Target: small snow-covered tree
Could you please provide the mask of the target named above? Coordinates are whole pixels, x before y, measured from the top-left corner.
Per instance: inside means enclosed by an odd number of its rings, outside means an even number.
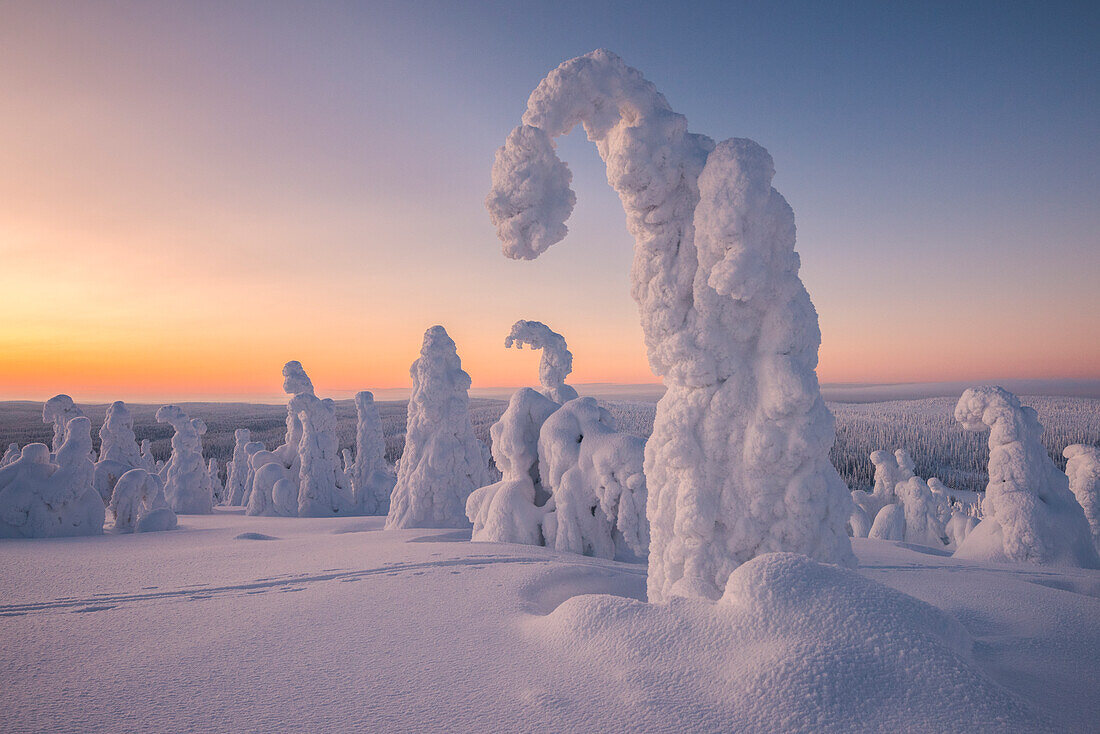
[[[110,500],[115,483],[122,475],[135,468],[154,469],[142,455],[134,433],[132,415],[123,401],[116,401],[107,408],[104,421],[99,431],[100,445],[99,459],[96,463],[94,479],[94,485],[106,503]]]
[[[171,530],[177,526],[177,517],[167,503],[160,477],[145,470],[138,468],[125,473],[116,483],[109,505],[109,511],[114,519],[115,529],[120,532],[145,532]]]
[[[351,507],[350,497],[340,485],[344,475],[341,469],[336,428],[335,406],[331,399],[320,399],[311,394],[294,396],[290,404],[298,410],[302,428],[299,450],[299,488],[297,513],[299,517],[323,517],[338,514],[349,514]]]
[[[397,479],[385,460],[385,445],[381,420],[372,392],[362,391],[356,394],[354,399],[357,414],[355,462],[345,459],[346,473],[350,478],[353,499],[353,503],[359,512],[365,515],[384,515],[388,513],[390,497]]]
[[[71,397],[65,394],[59,394],[46,401],[43,407],[43,422],[52,425],[53,433],[50,447],[52,453],[57,453],[65,438],[68,422],[76,417],[80,417],[84,415],[80,408],[75,405]]]
[[[1100,566],[1085,514],[1070,491],[1067,477],[1057,468],[1040,441],[1042,429],[1034,409],[1021,405],[1016,396],[1001,387],[987,386],[965,390],[956,407],[955,418],[967,431],[989,430],[989,482],[982,504],[982,520],[958,547],[954,556],[973,560],[1012,561],[1091,568]]]
[[[0,460],[0,468],[1,468],[10,464],[17,460],[20,456],[20,450],[18,444],[12,441],[8,446],[4,454]]]
[[[473,490],[489,483],[488,459],[485,447],[475,436],[468,412],[470,377],[462,368],[455,344],[443,327],[437,325],[426,330],[419,358],[413,364],[410,371],[413,385],[408,410],[405,445],[386,523],[386,528],[404,528],[465,527],[469,525],[465,513],[466,500]]]
[[[250,430],[245,428],[237,428],[234,433],[234,445],[233,456],[227,466],[227,470],[225,490],[225,501],[228,506],[240,506],[244,504],[245,485],[248,473],[248,457],[245,451],[245,445],[250,442]]]
[[[815,310],[799,277],[793,212],[771,185],[774,164],[765,150],[751,140],[733,139],[718,143],[687,131],[686,118],[674,112],[652,83],[609,51],[598,50],[559,65],[531,93],[523,120],[497,154],[486,204],[508,257],[532,260],[565,236],[575,197],[569,186],[571,173],[555,153],[553,140],[581,123],[606,164],[609,183],[619,194],[635,244],[631,291],[638,304],[651,367],[667,384],[644,455],[652,535],[648,589],[651,602],[677,595],[718,599],[732,571],[750,558],[772,551],[792,551],[831,563],[854,564],[846,526],[852,508],[847,489],[827,457],[835,435],[834,421],[821,397],[815,372],[820,336]]]
[[[167,464],[161,469],[160,477],[164,485],[164,492],[169,505],[176,514],[211,514],[213,501],[207,468],[202,455],[202,436],[206,431],[205,423],[199,419],[192,419],[178,406],[166,405],[156,411],[156,421],[170,424],[175,432],[171,440],[172,454]]]
[[[1081,444],[1074,444],[1064,448],[1063,455],[1068,460],[1066,473],[1068,477],[1070,488],[1083,510],[1090,527],[1095,549],[1100,553],[1100,447]]]
[[[644,558],[649,550],[649,528],[646,518],[646,479],[643,469],[645,440],[616,432],[613,417],[592,398],[579,398],[568,402],[544,421],[539,436],[539,472],[551,495],[548,505],[553,511],[545,516],[542,524],[546,545],[564,551],[607,558],[631,560]]]
[[[545,545],[542,529],[543,518],[549,509],[546,505],[549,494],[540,481],[538,444],[541,428],[548,417],[560,408],[559,404],[530,388],[521,388],[512,395],[507,409],[490,429],[492,457],[502,473],[502,481],[475,489],[466,502],[466,515],[474,525],[472,541],[504,542],[534,545]]]
[[[521,320],[514,323],[505,342],[506,349],[515,346],[521,349],[525,345],[542,350],[539,368],[539,377],[542,388],[540,392],[546,397],[560,404],[578,397],[576,390],[570,386],[565,384],[565,380],[572,370],[573,355],[568,349],[564,337],[541,322]]]
[[[69,415],[66,420],[63,437],[52,456],[48,447],[40,443],[29,444],[23,448],[19,458],[0,469],[0,537],[58,537],[102,534],[105,515],[105,505],[92,483],[94,470],[90,429],[90,422],[86,417]]]

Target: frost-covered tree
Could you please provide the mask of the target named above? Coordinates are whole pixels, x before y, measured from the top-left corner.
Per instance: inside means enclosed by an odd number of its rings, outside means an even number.
[[[1070,488],[1083,510],[1090,527],[1095,549],[1100,553],[1100,447],[1081,444],[1074,444],[1064,448],[1063,455],[1068,460],[1066,473],[1068,477]]]
[[[20,456],[20,450],[18,444],[12,441],[8,446],[2,458],[0,458],[0,468],[1,468],[10,464],[17,460]]]
[[[54,454],[45,444],[33,443],[22,448],[20,457],[0,470],[0,537],[58,537],[102,534],[105,515],[105,505],[92,483],[94,471],[91,455],[92,447],[89,421],[86,417],[69,415],[66,421],[63,435]]]
[[[225,488],[223,483],[220,478],[217,459],[212,457],[208,462],[207,472],[208,480],[214,504],[222,504],[225,498],[224,494]]]
[[[567,403],[548,417],[542,426],[539,437],[539,473],[550,492],[550,506],[553,511],[545,516],[542,524],[546,545],[561,551],[626,560],[644,558],[649,550],[649,528],[646,518],[646,477],[643,471],[645,440],[616,432],[613,417],[592,398],[578,398]]]
[[[254,487],[254,477],[256,468],[253,464],[252,460],[257,453],[266,451],[266,446],[261,442],[255,441],[251,441],[244,446],[246,465],[249,467],[246,475],[244,494],[242,498],[242,505],[248,507],[251,505],[251,499]],[[253,514],[250,511],[245,514]]]
[[[488,458],[484,445],[475,436],[468,412],[470,377],[462,368],[455,344],[442,326],[435,325],[426,331],[419,358],[411,366],[412,392],[408,407],[405,447],[401,459],[386,524],[386,528],[406,528],[465,527],[469,525],[465,512],[467,498],[473,490],[489,483]]]
[[[332,399],[320,399],[311,395],[296,395],[290,402],[298,411],[303,430],[299,448],[299,488],[297,513],[299,517],[323,517],[338,514],[350,514],[351,508],[350,494],[346,494],[341,484],[344,477],[340,464],[336,426],[335,407]]]
[[[160,478],[164,485],[164,492],[169,505],[176,514],[212,514],[213,502],[207,467],[202,456],[202,436],[206,431],[205,423],[199,419],[192,419],[178,406],[166,405],[156,411],[156,421],[170,424],[175,432],[171,440],[172,453],[168,463],[160,470]]]
[[[1085,515],[1070,490],[1067,476],[1059,471],[1040,441],[1042,429],[1034,409],[1021,405],[1017,397],[1001,387],[987,386],[965,390],[956,407],[955,418],[967,431],[989,431],[989,481],[982,504],[982,520],[958,547],[954,556],[975,560],[1028,562],[1042,564],[1096,568],[1100,565]]]
[[[542,427],[547,418],[561,406],[544,395],[529,388],[521,388],[512,395],[507,409],[490,429],[492,455],[497,467],[502,473],[502,481],[476,489],[469,497],[466,504],[467,516],[473,524],[472,541],[504,542],[534,545],[545,545],[542,527],[543,518],[551,508],[546,506],[549,493],[542,485],[539,472],[539,438]]]
[[[52,453],[57,453],[65,438],[67,424],[72,418],[84,416],[82,410],[75,405],[71,397],[65,394],[59,394],[46,401],[43,407],[43,422],[52,425],[53,433],[50,448]]]
[[[358,512],[367,515],[384,515],[388,513],[390,497],[397,479],[385,460],[385,445],[381,420],[372,392],[362,391],[356,394],[354,399],[357,415],[355,459],[345,458],[345,473],[349,476],[353,502]]]
[[[146,532],[170,530],[177,526],[177,516],[168,505],[164,494],[162,482],[158,476],[138,467],[126,473],[116,482],[109,506],[109,511],[114,520],[115,530],[121,532]]]
[[[246,509],[246,515],[281,516],[291,517],[298,515],[298,505],[300,477],[290,475],[277,453],[264,450],[261,443],[259,449],[253,452],[250,457],[251,472],[249,497]]]
[[[550,73],[530,96],[523,120],[497,154],[486,204],[508,257],[532,260],[566,235],[565,222],[575,202],[569,169],[555,154],[553,139],[582,124],[606,164],[608,179],[620,196],[635,243],[631,291],[638,304],[651,367],[667,384],[644,455],[652,536],[649,557],[649,598],[656,602],[674,595],[719,599],[731,572],[744,561],[770,551],[793,551],[830,563],[854,564],[846,528],[851,509],[848,491],[827,457],[834,438],[834,422],[821,397],[815,371],[820,335],[815,311],[798,274],[793,212],[771,185],[774,164],[766,151],[751,140],[733,139],[719,143],[687,131],[686,118],[674,112],[653,85],[611,52],[599,50],[566,62]]]
[[[542,350],[539,368],[539,375],[541,386],[541,394],[557,403],[562,404],[579,396],[571,386],[565,384],[565,380],[572,370],[573,355],[568,349],[564,337],[541,322],[521,320],[514,323],[505,342],[506,349],[515,346],[521,349],[525,345]]]
[[[245,428],[237,428],[234,433],[234,448],[232,457],[227,466],[225,490],[225,504],[232,506],[240,506],[244,504],[244,497],[245,485],[248,473],[248,457],[245,451],[245,445],[250,442],[250,430]]]
[[[132,415],[124,402],[116,401],[107,408],[104,421],[99,431],[100,445],[99,459],[96,463],[94,479],[94,485],[106,503],[110,500],[115,484],[122,475],[135,468],[154,469],[142,455],[134,433]]]

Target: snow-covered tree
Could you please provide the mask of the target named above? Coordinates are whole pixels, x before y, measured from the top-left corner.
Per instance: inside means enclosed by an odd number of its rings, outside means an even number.
[[[177,516],[168,505],[164,494],[162,482],[158,476],[138,467],[129,471],[120,477],[114,488],[109,507],[116,531],[123,532],[146,532],[170,530],[177,526]]]
[[[225,487],[220,478],[219,469],[217,459],[212,457],[208,462],[207,472],[208,480],[214,504],[223,504],[225,497]]]
[[[557,403],[562,404],[579,396],[571,386],[565,384],[565,380],[572,370],[573,355],[568,349],[564,337],[541,322],[521,320],[514,323],[505,342],[506,349],[515,346],[521,349],[525,345],[542,350],[539,368],[539,375],[541,386],[541,394]]]
[[[227,465],[225,492],[225,504],[232,506],[240,506],[244,504],[244,493],[248,470],[248,457],[245,451],[245,445],[250,442],[250,430],[245,428],[237,428],[234,433],[234,449],[232,458]]]
[[[155,469],[141,453],[134,433],[132,415],[124,402],[116,401],[107,408],[104,421],[99,431],[100,445],[99,459],[95,465],[94,485],[106,503],[110,500],[115,484],[122,475],[135,468],[141,468],[149,470]]]
[[[164,485],[164,492],[169,505],[176,514],[212,514],[213,502],[207,467],[202,456],[202,436],[206,431],[205,423],[199,419],[192,419],[178,406],[166,405],[156,411],[156,421],[170,424],[175,432],[171,440],[172,453],[169,462],[160,470],[160,478]]]
[[[44,444],[32,443],[23,448],[18,459],[0,469],[0,537],[58,537],[102,534],[106,507],[93,485],[94,466],[90,457],[92,451],[90,422],[86,417],[69,415],[65,420],[64,433],[54,453]]]
[[[46,401],[43,407],[43,422],[52,425],[53,433],[50,448],[52,453],[57,453],[65,438],[67,425],[70,420],[84,415],[80,408],[75,405],[71,397],[65,394],[59,394]]]
[[[408,408],[405,446],[401,459],[386,524],[386,528],[404,528],[465,527],[469,525],[465,513],[466,500],[473,490],[489,483],[488,458],[484,445],[475,436],[468,412],[470,377],[462,368],[455,344],[443,327],[437,325],[426,330],[419,358],[413,363],[410,371],[413,386]]]
[[[1068,460],[1066,473],[1068,477],[1070,488],[1083,510],[1091,530],[1094,546],[1100,553],[1100,447],[1092,445],[1074,444],[1064,448],[1063,455]]]
[[[553,511],[544,517],[542,525],[547,546],[574,553],[627,560],[645,558],[649,548],[649,528],[646,518],[646,478],[643,472],[645,440],[616,432],[613,417],[592,398],[578,398],[567,403],[548,417],[542,426],[539,438],[539,473],[551,494],[550,505]]]
[[[0,457],[0,468],[1,468],[10,464],[17,460],[20,456],[20,449],[17,442],[10,442],[2,457]]]
[[[352,507],[350,495],[341,486],[344,474],[341,468],[336,431],[335,405],[331,399],[320,399],[311,394],[294,396],[290,403],[298,412],[302,427],[302,435],[299,447],[299,486],[297,516],[302,517],[323,517],[338,514],[350,514]]]
[[[958,547],[954,556],[973,560],[1012,561],[1090,568],[1100,567],[1085,514],[1071,492],[1066,475],[1059,471],[1040,441],[1042,429],[1034,409],[1021,405],[1017,397],[1001,387],[987,386],[965,390],[956,407],[955,418],[967,431],[989,430],[989,481],[982,504],[982,520]]]
[[[533,91],[522,121],[496,155],[487,207],[508,257],[532,260],[566,235],[565,222],[575,202],[569,169],[555,154],[553,140],[581,123],[606,164],[609,182],[619,194],[636,244],[631,289],[638,304],[651,367],[667,384],[644,455],[652,536],[649,557],[649,598],[655,602],[677,595],[719,599],[731,572],[740,564],[766,551],[793,551],[832,563],[855,563],[845,526],[852,511],[848,491],[828,459],[835,424],[821,397],[815,372],[820,336],[816,314],[798,274],[793,212],[771,183],[774,164],[765,150],[751,140],[731,139],[717,145],[707,137],[688,133],[685,118],[674,112],[653,85],[611,52],[599,50],[559,65]]]
[[[350,462],[350,457],[345,458],[345,471],[350,479],[353,501],[357,511],[365,515],[384,515],[388,513],[390,497],[397,479],[385,460],[385,446],[381,419],[372,392],[362,391],[356,394],[354,400],[357,412],[355,462]]]
[[[255,467],[253,464],[253,459],[256,454],[267,451],[263,442],[251,441],[244,446],[246,464],[248,468],[246,476],[244,493],[242,499],[242,505],[246,507],[250,507],[254,486]],[[246,512],[246,514],[255,514],[250,512]]]
[[[466,502],[466,515],[474,525],[472,541],[504,542],[534,545],[545,545],[541,521],[551,508],[546,506],[549,493],[540,483],[538,446],[541,428],[548,417],[560,408],[559,404],[530,388],[521,388],[512,395],[507,409],[490,429],[492,455],[497,467],[502,473],[502,481],[475,489]]]

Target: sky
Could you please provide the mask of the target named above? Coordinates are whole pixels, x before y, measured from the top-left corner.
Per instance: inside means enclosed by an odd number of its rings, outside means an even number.
[[[604,46],[644,73],[697,131],[713,138],[750,137],[770,149],[777,171],[774,184],[795,209],[803,277],[821,320],[820,380],[845,383],[1100,377],[1100,7],[1093,3],[696,3],[0,2],[0,399],[41,399],[62,391],[84,400],[260,399],[279,395],[282,363],[300,359],[323,396],[406,386],[425,328],[439,322],[450,332],[476,388],[537,383],[537,353],[503,348],[510,325],[519,318],[541,320],[565,335],[575,356],[571,382],[656,382],[647,364],[628,274],[634,245],[596,150],[579,129],[559,143],[578,197],[567,238],[533,263],[505,259],[483,205],[494,153],[521,117],[527,97],[544,75],[564,60]]]

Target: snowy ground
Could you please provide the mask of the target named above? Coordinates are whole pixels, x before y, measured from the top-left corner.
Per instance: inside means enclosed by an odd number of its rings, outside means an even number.
[[[723,637],[723,622],[702,606],[651,610],[625,599],[575,600],[555,611],[563,601],[581,593],[644,599],[645,568],[529,547],[465,542],[468,531],[381,531],[384,518],[311,519],[251,517],[221,510],[212,516],[181,516],[181,529],[167,533],[0,542],[0,701],[5,731],[234,730],[489,731],[709,731],[717,729],[834,730],[900,728],[940,729],[967,690],[898,691],[894,683],[842,668],[852,660],[803,669],[759,639],[752,645]],[[974,639],[974,661],[981,677],[971,694],[1004,715],[1004,729],[1095,731],[1100,714],[1100,572],[964,563],[930,550],[857,539],[861,573],[953,613]],[[746,674],[763,681],[774,664],[799,674],[761,692],[745,689]],[[837,678],[862,684],[839,694],[828,689]],[[666,628],[693,618],[688,635],[669,634]],[[587,609],[595,613],[599,629],[579,627]],[[973,729],[978,718],[958,720],[960,730]],[[645,655],[619,648],[641,645]],[[928,704],[943,699],[944,712]],[[845,715],[829,709],[839,701]]]

